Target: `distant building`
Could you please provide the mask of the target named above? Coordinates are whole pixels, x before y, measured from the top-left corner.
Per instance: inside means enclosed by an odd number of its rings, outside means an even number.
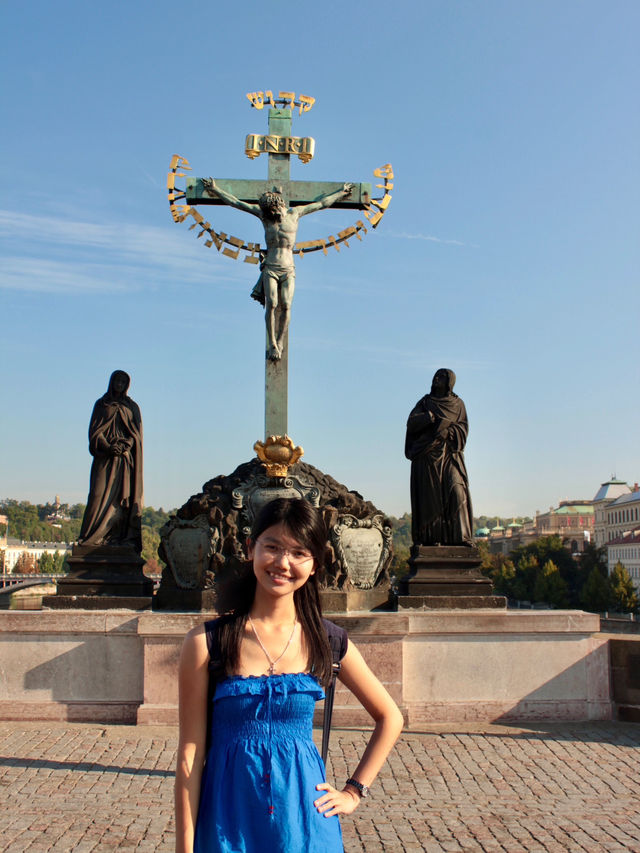
[[[607,508],[615,501],[619,498],[631,493],[631,489],[626,482],[613,477],[601,485],[593,500],[595,522],[594,529],[594,544],[598,547],[604,547],[611,538],[608,534],[607,523]]]
[[[56,494],[54,501],[54,511],[47,516],[47,522],[56,527],[62,527],[61,522],[70,520],[70,516],[63,511],[61,507],[60,496]]]
[[[592,538],[594,526],[594,512],[592,500],[566,500],[561,502],[557,508],[550,507],[549,511],[541,514],[537,510],[535,520],[521,525],[514,522],[505,529],[499,525],[490,531],[488,541],[491,553],[509,554],[518,547],[525,546],[542,537],[554,535],[560,536],[564,544],[573,554],[582,552],[585,546]]]
[[[605,511],[606,518],[605,525],[606,544],[610,544],[618,538],[640,526],[640,488],[636,482],[633,491],[622,495],[606,506]]]
[[[591,500],[562,500],[557,509],[550,508],[549,512],[542,514],[536,512],[536,532],[541,536],[559,535],[573,554],[582,552],[586,543],[590,542],[594,532],[594,508]]]
[[[36,561],[45,553],[53,555],[61,553],[65,556],[71,553],[72,548],[72,544],[68,543],[60,543],[48,542],[38,543],[22,541],[9,538],[6,543],[0,545],[0,556],[2,559],[4,574],[12,574],[16,564],[21,554],[26,553]]]
[[[633,530],[624,532],[622,535],[608,543],[607,547],[608,559],[608,572],[611,573],[618,562],[622,563],[627,570],[632,580],[636,592],[640,592],[640,527]]]
[[[506,528],[499,524],[490,530],[487,535],[487,540],[490,553],[507,555],[517,548],[528,544],[536,539],[534,522],[528,522],[522,525],[512,522]]]

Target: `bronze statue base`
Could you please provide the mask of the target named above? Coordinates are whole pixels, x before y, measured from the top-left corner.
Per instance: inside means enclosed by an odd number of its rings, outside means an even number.
[[[74,545],[71,556],[66,559],[70,572],[68,576],[58,579],[56,595],[43,597],[43,607],[58,609],[147,609],[150,605],[154,582],[143,574],[144,559],[131,547],[110,545],[97,546],[87,545]]]
[[[410,572],[407,578],[400,582],[398,592],[398,610],[413,609],[461,609],[506,608],[506,598],[492,594],[492,582],[480,572],[481,558],[478,549],[473,546],[414,546],[413,555],[409,560]]]

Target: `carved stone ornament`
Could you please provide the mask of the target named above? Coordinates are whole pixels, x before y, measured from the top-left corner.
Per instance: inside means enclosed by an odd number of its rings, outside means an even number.
[[[392,529],[383,525],[384,517],[378,514],[370,518],[358,519],[350,515],[343,515],[331,530],[331,540],[337,554],[345,569],[350,582],[357,588],[364,589],[373,588],[381,573],[389,556],[392,539]]]
[[[269,436],[264,443],[260,441],[255,441],[254,448],[259,459],[265,467],[267,475],[271,477],[287,477],[288,468],[297,462],[302,456],[304,452],[300,446],[295,446],[293,441],[288,435],[282,436]]]
[[[204,577],[209,568],[211,558],[218,546],[220,535],[217,528],[211,528],[206,516],[199,516],[189,520],[174,517],[162,528],[161,535],[168,564],[172,572],[177,586],[184,589],[198,589],[203,587]]]
[[[265,476],[259,476],[242,484],[232,492],[232,501],[234,509],[241,509],[244,520],[247,522],[242,531],[245,537],[249,535],[252,523],[264,505],[277,498],[303,498],[309,501],[315,508],[319,506],[320,491],[317,486],[307,483],[296,477],[286,477],[275,479]]]

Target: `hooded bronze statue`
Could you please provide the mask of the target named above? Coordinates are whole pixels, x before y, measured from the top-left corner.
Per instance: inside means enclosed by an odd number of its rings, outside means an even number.
[[[114,545],[131,546],[139,555],[142,549],[141,534],[141,522],[143,491],[142,474],[142,421],[139,407],[126,393],[130,383],[130,376],[120,369],[111,374],[107,393],[96,401],[89,425],[89,449],[93,459],[90,477],[90,488],[78,543],[85,545]]]
[[[463,453],[468,433],[468,422],[464,402],[453,392],[456,376],[452,370],[441,368],[434,375],[430,392],[419,401],[409,415],[406,434],[405,455],[411,462],[412,537],[414,546],[453,545],[473,545],[472,507]]]

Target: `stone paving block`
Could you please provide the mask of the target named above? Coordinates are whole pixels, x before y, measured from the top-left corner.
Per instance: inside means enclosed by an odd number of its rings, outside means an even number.
[[[516,728],[462,725],[453,730],[434,729],[404,734],[372,791],[372,798],[342,822],[346,853],[405,853],[419,849],[432,853],[478,851],[485,853],[535,853],[640,851],[640,784],[637,771],[640,725],[623,723],[573,723]],[[173,778],[177,731],[173,728],[142,728],[52,723],[8,723],[0,734],[0,852],[5,853],[99,853],[114,850],[162,853],[174,853]],[[355,766],[367,742],[368,732],[336,729],[331,736],[329,779],[341,783]]]

